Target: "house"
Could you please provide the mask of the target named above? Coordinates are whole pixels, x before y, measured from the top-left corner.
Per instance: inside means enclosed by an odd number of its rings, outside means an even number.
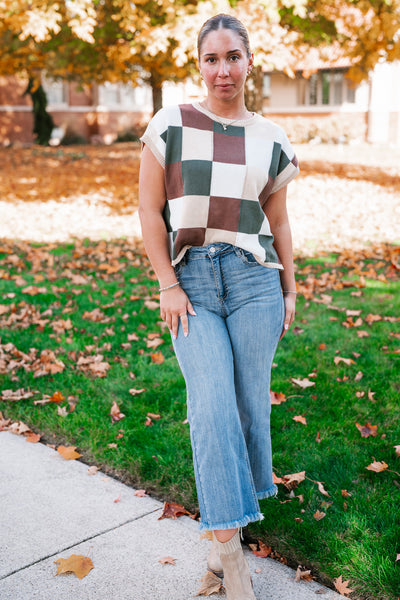
[[[300,64],[291,77],[281,72],[272,71],[264,73],[264,115],[283,125],[293,142],[323,141],[338,142],[362,141],[400,146],[400,63],[379,63],[368,80],[354,87],[346,75],[351,64],[344,58],[328,63],[317,60],[305,70]],[[81,87],[75,84],[43,79],[43,85],[47,93],[49,111],[55,121],[54,144],[67,133],[71,140],[76,133],[87,140],[110,143],[120,134],[132,131],[140,132],[150,117],[152,109],[151,91],[148,86],[133,87],[127,84],[111,83]],[[33,143],[31,104],[29,96],[23,96],[27,83],[15,77],[0,77],[0,145],[8,145],[15,142]],[[192,82],[179,84],[165,84],[163,89],[164,105],[179,102],[190,102],[203,96],[203,90]]]

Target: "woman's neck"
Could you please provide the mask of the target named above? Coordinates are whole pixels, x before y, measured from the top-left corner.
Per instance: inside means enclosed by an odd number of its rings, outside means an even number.
[[[215,99],[208,96],[205,100],[201,102],[202,106],[212,113],[223,118],[230,119],[244,119],[248,117],[249,113],[245,105],[243,97],[237,102],[229,102],[219,101]]]

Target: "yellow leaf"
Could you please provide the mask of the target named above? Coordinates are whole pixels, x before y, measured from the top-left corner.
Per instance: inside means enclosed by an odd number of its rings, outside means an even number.
[[[292,418],[297,422],[304,424],[302,425],[307,425],[307,422],[305,417],[301,416],[296,416]]]
[[[75,451],[76,447],[66,447],[61,445],[57,449],[57,451],[64,459],[69,460],[74,460],[82,456],[82,455]]]
[[[69,557],[65,559],[61,558],[53,562],[58,566],[56,576],[62,574],[68,574],[73,573],[80,579],[84,578],[94,567],[91,559],[82,555],[76,555],[74,554]]]

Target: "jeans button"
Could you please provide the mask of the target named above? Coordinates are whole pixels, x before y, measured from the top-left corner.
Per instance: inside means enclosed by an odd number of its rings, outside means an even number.
[[[211,247],[210,250],[211,253],[214,253],[216,251],[215,247]]]

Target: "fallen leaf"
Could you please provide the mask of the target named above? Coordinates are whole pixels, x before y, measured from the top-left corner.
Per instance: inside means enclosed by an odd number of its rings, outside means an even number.
[[[84,578],[94,567],[91,559],[82,555],[76,555],[74,554],[69,557],[65,559],[63,558],[58,559],[54,562],[57,566],[58,564],[56,576],[62,574],[68,574],[73,573],[80,579]]]
[[[151,359],[153,363],[157,364],[161,364],[164,362],[165,358],[161,351],[156,353],[152,353],[151,355]]]
[[[144,489],[139,489],[141,490],[136,490],[134,493],[135,496],[140,497],[147,497],[149,496]]]
[[[282,477],[282,481],[285,486],[290,490],[296,488],[298,484],[302,482],[305,478],[305,471],[297,473],[285,475]]]
[[[318,488],[321,494],[325,495],[326,496],[330,497],[330,495],[324,488],[323,484],[321,482],[317,482]]]
[[[175,566],[175,562],[177,559],[170,556],[165,556],[167,557],[162,557],[158,562],[162,564],[170,564]]]
[[[258,544],[251,544],[248,546],[252,549],[253,554],[259,557],[265,558],[271,555],[272,551],[272,548],[263,543],[261,540],[258,540]]]
[[[202,578],[200,583],[201,583],[200,587],[196,596],[209,596],[213,594],[219,594],[223,587],[222,584],[222,580],[212,572],[207,570],[206,574]]]
[[[291,378],[291,381],[295,384],[299,386],[303,389],[307,388],[308,387],[315,386],[315,382],[308,381],[310,380],[306,378],[305,379]]]
[[[279,405],[287,400],[285,394],[276,392],[272,391],[270,391],[271,405]]]
[[[346,490],[341,490],[342,496],[345,497],[349,497],[352,495]]]
[[[334,362],[337,366],[340,362],[344,362],[347,365],[355,364],[355,362],[353,359],[349,358],[344,358],[339,356],[335,356],[337,357],[334,357]]]
[[[125,415],[121,412],[119,406],[114,400],[110,411],[110,415],[113,423],[118,421],[125,417]]]
[[[400,445],[395,445],[394,447],[396,452],[396,456],[399,457],[400,457]],[[1,412],[0,414],[1,416]]]
[[[363,426],[356,422],[355,424],[357,428],[360,432],[362,437],[368,438],[369,436],[373,436],[373,437],[377,436],[377,427],[376,425],[372,425],[369,423]]]
[[[363,376],[363,372],[359,371],[358,371],[354,379],[354,381],[358,382],[359,381],[361,380]]]
[[[62,446],[58,446],[57,451],[64,459],[69,460],[74,460],[82,456],[82,455],[75,451],[77,447],[67,447],[60,445]]]
[[[144,304],[148,309],[152,310],[156,310],[160,308],[160,304],[159,303],[152,300],[146,300],[145,299]]]
[[[313,515],[314,518],[318,521],[323,519],[326,515],[327,514],[321,511],[317,510]]]
[[[379,315],[369,313],[366,318],[365,316],[365,321],[370,325],[374,322],[381,321],[382,319],[383,318]]]
[[[188,511],[183,506],[173,502],[164,502],[163,513],[158,519],[159,520],[165,518],[169,518],[176,519],[181,516],[188,515],[192,518],[195,516]]]
[[[376,461],[373,461],[373,462],[365,468],[368,470],[370,470],[376,472],[380,472],[385,470],[389,467],[388,466],[384,461],[380,462]]]
[[[1,391],[1,395],[0,399],[4,401],[18,401],[31,398],[36,392],[29,391],[24,389],[25,388],[21,388],[14,391],[9,389],[3,390]]]
[[[337,589],[340,594],[345,596],[350,594],[351,592],[352,594],[352,590],[347,587],[348,582],[349,584],[349,579],[348,581],[344,581],[343,582],[342,577],[341,575],[336,579],[334,580],[334,584],[336,589]]]
[[[310,570],[303,570],[303,568],[299,565],[297,568],[295,578],[295,582],[297,583],[303,580],[309,581],[313,580],[313,578]]]
[[[158,414],[156,414],[149,412],[147,414],[148,419],[149,418],[155,420],[160,420],[161,416]]]
[[[133,396],[140,394],[146,391],[145,388],[139,389],[131,388],[130,390],[129,388],[129,393]]]
[[[33,433],[28,434],[25,439],[26,439],[26,442],[33,443],[37,443],[40,441],[41,437],[41,435],[40,434],[36,434],[32,432]]]
[[[91,475],[96,475],[99,469],[98,467],[93,465],[94,466],[89,467],[88,470],[88,474]]]
[[[305,417],[301,416],[296,416],[292,418],[297,422],[304,424],[302,425],[307,425],[307,422]]]
[[[121,494],[119,494],[119,496],[115,499],[112,501],[115,503],[119,503],[121,500]]]

